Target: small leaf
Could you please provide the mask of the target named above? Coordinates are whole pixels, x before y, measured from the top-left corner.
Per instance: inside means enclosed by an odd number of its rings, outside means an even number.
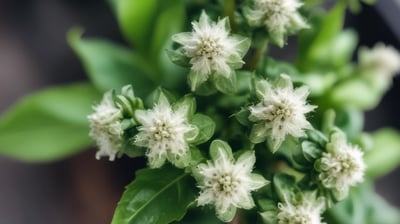
[[[147,95],[155,86],[158,81],[157,73],[143,58],[123,47],[104,40],[95,39],[87,40],[80,39],[81,31],[77,29],[73,29],[68,34],[68,41],[80,58],[89,77],[97,88],[102,91],[107,91],[111,89],[119,89],[124,86],[130,84],[132,85],[136,95],[143,97]]]
[[[274,175],[273,180],[273,186],[279,200],[284,202],[290,200],[292,196],[293,193],[294,195],[295,183],[295,178],[292,176],[283,173],[279,173]]]
[[[372,150],[368,151],[365,155],[365,161],[367,165],[367,175],[371,177],[376,178],[384,175],[391,171],[400,165],[400,134],[397,130],[389,128],[379,130],[372,134],[373,142],[374,142]]]
[[[197,136],[191,143],[197,145],[203,143],[207,141],[213,136],[215,129],[215,124],[213,120],[209,117],[205,115],[201,114],[195,114],[190,122],[194,125],[198,127],[199,131],[198,135]]]
[[[177,50],[173,50],[167,49],[166,51],[168,58],[175,64],[184,67],[190,67],[190,59],[184,55],[180,52],[179,53],[179,49]]]
[[[330,94],[330,98],[333,104],[339,106],[350,106],[365,110],[366,109],[373,109],[379,102],[385,91],[383,91],[379,88],[376,88],[367,80],[359,78],[355,78],[344,82],[339,85],[334,86]]]
[[[128,185],[116,209],[112,222],[114,224],[134,224],[138,223],[155,224],[163,224],[178,220],[182,218],[186,212],[187,208],[194,200],[197,193],[194,182],[188,174],[178,169],[170,167],[165,167],[161,169],[145,169],[141,170],[136,173],[136,179]]]
[[[220,74],[215,74],[214,81],[216,89],[223,93],[228,95],[232,95],[237,91],[236,87],[237,85],[236,74],[233,72],[230,77],[225,77],[224,75]]]
[[[234,157],[233,156],[231,147],[229,146],[227,142],[220,140],[213,140],[210,146],[210,155],[213,160],[216,161],[222,156],[233,161]]]
[[[313,162],[322,155],[322,151],[321,150],[315,143],[307,141],[304,141],[301,145],[301,146],[303,153],[304,158],[309,162]]]
[[[58,159],[72,155],[90,146],[91,141],[88,135],[89,131],[89,124],[86,117],[92,112],[91,106],[95,101],[100,99],[100,95],[91,84],[82,83],[61,87],[51,88],[38,92],[27,97],[18,103],[5,114],[0,120],[0,154],[26,161],[49,161]]]

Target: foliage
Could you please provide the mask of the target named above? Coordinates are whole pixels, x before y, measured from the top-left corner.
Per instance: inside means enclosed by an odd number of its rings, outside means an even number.
[[[68,34],[68,42],[80,59],[92,84],[84,83],[52,88],[28,96],[8,111],[0,120],[0,153],[24,161],[49,161],[66,157],[92,145],[88,133],[99,146],[99,157],[144,156],[149,160],[148,167],[137,171],[135,179],[127,186],[115,211],[112,223],[219,223],[223,222],[258,223],[293,223],[305,216],[310,223],[333,223],[381,223],[394,224],[400,221],[397,210],[389,205],[373,191],[373,180],[395,169],[400,163],[400,134],[397,130],[385,128],[370,134],[363,132],[363,112],[376,106],[390,86],[392,78],[400,67],[400,56],[393,48],[380,45],[373,49],[360,51],[359,62],[351,62],[358,40],[356,32],[350,29],[342,30],[347,8],[354,12],[360,9],[359,0],[339,0],[331,9],[324,9],[320,0],[219,1],[167,0],[110,0],[122,33],[129,47],[106,40],[82,38],[82,30],[74,27]],[[295,62],[277,60],[267,52],[270,45],[284,46],[289,35],[298,35],[298,51]],[[281,7],[279,11],[271,11],[272,6]],[[99,92],[105,93],[101,101]]]

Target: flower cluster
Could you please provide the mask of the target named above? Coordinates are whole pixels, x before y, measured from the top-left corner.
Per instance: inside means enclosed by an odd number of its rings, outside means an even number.
[[[116,107],[112,98],[111,92],[109,92],[104,95],[102,102],[94,107],[95,112],[88,116],[90,123],[90,131],[89,135],[94,139],[99,147],[99,150],[96,154],[96,158],[99,159],[103,156],[108,156],[110,161],[114,160],[117,153],[122,146],[122,137],[123,131],[121,123],[122,117],[122,113],[121,109]]]
[[[386,46],[382,43],[377,43],[373,48],[369,49],[365,47],[361,48],[358,55],[360,67],[366,72],[371,73],[375,75],[391,77],[397,74],[400,70],[400,53],[396,49],[391,46]]]
[[[199,197],[197,199],[197,204],[201,206],[204,205],[211,204],[215,206],[218,217],[224,221],[231,221],[236,213],[236,208],[250,209],[254,207],[255,205],[250,193],[262,187],[268,183],[261,175],[251,173],[256,159],[254,153],[254,152],[247,151],[241,155],[235,163],[230,146],[226,143],[220,140],[216,140],[211,143],[210,149],[210,153],[212,160],[198,165],[194,174],[199,183],[199,187],[201,190]]]
[[[178,49],[176,54],[188,58],[191,66],[191,70],[189,74],[189,81],[192,91],[195,91],[198,87],[209,79],[213,80],[216,88],[223,92],[230,92],[231,90],[225,87],[227,82],[235,82],[235,74],[234,69],[240,69],[244,63],[243,58],[250,46],[250,39],[237,35],[230,35],[229,30],[229,21],[226,17],[216,23],[210,20],[207,14],[203,11],[198,22],[192,22],[193,32],[175,34],[172,39],[183,46]]]
[[[287,135],[291,135],[295,137],[300,137],[304,135],[304,129],[311,129],[312,127],[310,123],[306,120],[305,114],[314,110],[316,106],[309,105],[305,102],[310,90],[305,86],[295,89],[294,88],[289,76],[282,74],[274,85],[265,80],[259,81],[256,85],[257,96],[261,102],[249,108],[250,112],[249,119],[255,123],[249,138],[255,143],[262,142],[267,138],[273,152],[277,151]]]
[[[147,148],[146,156],[148,157],[150,167],[156,168],[162,166],[166,159],[179,167],[186,167],[190,161],[190,152],[188,142],[196,137],[198,133],[198,129],[193,125],[189,124],[187,114],[188,116],[189,105],[179,105],[176,110],[173,109],[165,96],[161,94],[157,103],[152,110],[137,110],[135,115],[137,120],[141,124],[138,128],[139,133],[135,136],[134,143],[135,145]]]
[[[187,182],[193,184],[191,192],[197,192],[197,198],[191,197],[186,205],[211,206],[220,220],[228,222],[235,218],[238,209],[256,209],[266,223],[293,224],[297,223],[322,224],[322,214],[332,203],[345,198],[350,188],[362,182],[366,168],[361,149],[349,143],[344,132],[348,128],[335,118],[335,111],[329,116],[330,109],[339,111],[338,118],[350,117],[346,110],[329,98],[334,88],[322,94],[310,94],[310,89],[301,83],[291,80],[302,81],[302,77],[313,77],[313,74],[301,74],[303,69],[267,58],[263,58],[264,50],[257,49],[258,43],[251,45],[251,41],[255,42],[264,37],[264,44],[270,41],[282,47],[288,35],[293,34],[308,26],[300,14],[298,9],[303,5],[297,0],[253,0],[251,8],[245,3],[230,13],[224,13],[227,17],[213,21],[203,9],[198,20],[191,23],[192,31],[173,35],[172,40],[178,48],[166,51],[171,61],[188,69],[179,69],[191,88],[168,91],[162,87],[158,88],[144,101],[134,96],[132,87],[123,87],[120,94],[113,92],[106,93],[101,103],[94,107],[94,113],[88,116],[91,128],[90,135],[100,148],[95,157],[107,156],[112,160],[123,155],[132,157],[142,155],[146,156],[150,171],[171,171],[174,181],[165,188],[177,185],[178,195]],[[343,82],[357,80],[369,75],[358,75],[369,72],[391,77],[400,69],[400,55],[391,48],[378,44],[373,50],[360,50],[360,67],[350,66],[329,72],[336,76],[328,81],[339,85]],[[307,116],[316,109],[318,104],[321,113],[326,111],[327,116],[318,114],[309,121]],[[231,33],[230,24],[235,25],[235,31],[246,37]],[[287,197],[285,191],[297,194],[293,197]],[[274,179],[270,186],[265,177]],[[311,72],[321,72],[318,67]],[[163,79],[160,84],[168,86]],[[180,94],[180,90],[190,91]],[[236,145],[233,151],[230,145]],[[134,183],[131,188],[139,186]]]
[[[366,167],[363,158],[363,153],[357,146],[352,146],[346,142],[346,138],[343,133],[336,131],[330,136],[330,142],[326,146],[327,152],[324,152],[321,158],[316,163],[316,167],[319,172],[318,178],[319,178],[323,186],[329,189],[332,189],[338,199],[344,199],[348,194],[349,188],[354,185],[363,181],[364,174]]]
[[[284,203],[278,203],[279,212],[277,216],[279,224],[295,224],[299,223],[316,224],[324,224],[321,220],[321,214],[325,209],[325,205],[324,198],[316,198],[315,192],[311,193],[307,192],[300,195],[302,196],[300,201],[292,200],[287,199]]]
[[[290,34],[293,34],[300,30],[309,27],[297,10],[303,5],[297,0],[254,0],[254,5],[251,9],[247,10],[246,16],[250,25],[258,27],[259,26],[265,26],[269,34],[269,36],[274,43],[281,47],[285,44],[286,36]]]

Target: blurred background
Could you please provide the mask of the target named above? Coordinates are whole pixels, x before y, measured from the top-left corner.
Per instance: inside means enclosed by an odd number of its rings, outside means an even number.
[[[91,0],[0,0],[0,114],[4,113],[7,109],[22,97],[36,90],[50,86],[78,81],[86,79],[82,66],[66,42],[66,33],[73,26],[85,27],[85,37],[99,37],[123,43],[117,24],[111,10],[105,1]],[[123,159],[112,163],[105,160],[99,161],[94,159],[95,149],[91,149],[65,160],[44,164],[27,164],[0,156],[0,224],[73,223],[79,224],[94,223],[110,223],[114,209],[125,186],[133,179],[135,168],[144,166],[145,162],[141,159]],[[356,28],[360,37],[360,45],[372,46],[380,41],[400,49],[400,0],[379,0],[375,6],[365,6],[359,15],[347,15],[346,26]],[[400,78],[396,77],[392,87],[377,108],[366,113],[366,131],[373,131],[386,125],[400,129],[400,106],[399,102],[400,90]],[[400,207],[400,193],[398,189],[400,181],[400,168],[376,182],[377,191],[391,203]],[[278,57],[291,51],[291,43],[284,51],[274,52]]]

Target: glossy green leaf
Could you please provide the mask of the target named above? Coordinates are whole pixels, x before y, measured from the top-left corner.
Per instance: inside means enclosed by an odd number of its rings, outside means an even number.
[[[128,84],[132,85],[135,93],[137,96],[142,97],[146,96],[155,86],[158,79],[155,71],[145,60],[138,55],[128,49],[105,40],[94,39],[86,40],[80,39],[81,31],[77,29],[72,29],[67,36],[70,44],[80,58],[89,77],[97,88],[102,91],[107,91],[111,89],[118,89]]]
[[[372,134],[373,141],[373,145],[372,150],[368,151],[365,155],[365,161],[367,165],[367,175],[374,178],[382,176],[386,174],[394,169],[400,165],[400,132],[394,129],[389,128],[385,128],[377,131]]]
[[[209,117],[205,115],[201,114],[195,114],[190,122],[194,125],[198,127],[199,131],[198,135],[194,140],[194,141],[190,143],[195,144],[199,144],[203,143],[207,141],[213,136],[215,129],[215,124],[213,120]]]
[[[72,155],[91,145],[91,141],[88,136],[89,130],[89,124],[86,117],[92,112],[91,105],[100,99],[100,95],[91,85],[84,83],[61,87],[57,87],[46,89],[31,95],[22,100],[13,107],[0,118],[0,154],[26,161],[47,161],[59,159]]]
[[[151,36],[151,33],[154,28],[154,20],[156,16],[159,1],[155,0],[119,0],[116,4],[118,22],[122,33],[128,42],[130,42],[134,48],[143,54],[149,51],[150,46],[151,42],[149,40]]]
[[[150,0],[143,1],[139,0],[119,0],[117,3],[117,18],[121,29],[124,36],[141,55],[150,58],[157,60],[161,50],[162,50],[172,34],[180,32],[182,30],[185,14],[184,2],[181,0],[162,0],[164,1]]]
[[[139,223],[154,224],[163,224],[178,220],[182,218],[186,212],[188,205],[193,202],[197,193],[195,184],[189,174],[185,173],[181,170],[170,167],[164,167],[161,169],[145,169],[141,170],[136,173],[136,178],[132,183],[128,185],[116,209],[112,222],[114,224],[135,224]]]
[[[152,38],[151,47],[151,55],[159,55],[165,45],[173,34],[178,33],[182,30],[185,18],[185,9],[183,0],[165,0],[161,1],[158,1],[158,13],[154,23],[153,31],[150,37]]]

